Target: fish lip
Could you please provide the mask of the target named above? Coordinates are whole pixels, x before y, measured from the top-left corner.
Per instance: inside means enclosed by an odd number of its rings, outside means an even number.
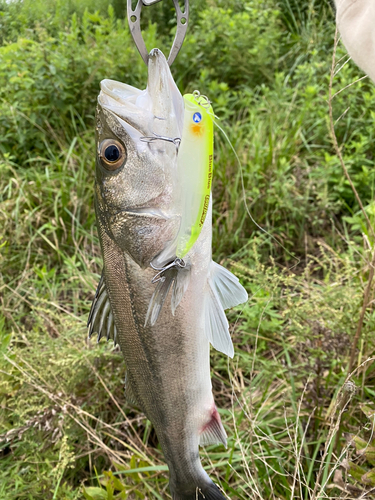
[[[159,56],[160,52],[161,53],[160,49],[156,48],[154,48],[150,51],[149,56],[150,58],[151,56],[151,58]]]
[[[106,104],[100,103],[99,104],[102,109],[109,113],[114,117],[126,123],[132,129],[137,133],[146,137],[149,133],[148,129],[140,123],[136,123],[131,117],[126,117],[117,112],[110,108],[110,106]],[[129,128],[128,131],[129,133]]]

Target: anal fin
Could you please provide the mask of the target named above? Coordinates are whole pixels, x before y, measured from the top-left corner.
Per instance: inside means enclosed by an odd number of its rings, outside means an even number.
[[[227,448],[227,436],[221,421],[220,416],[215,405],[211,413],[210,419],[201,431],[199,444],[202,446],[213,444],[222,444]]]

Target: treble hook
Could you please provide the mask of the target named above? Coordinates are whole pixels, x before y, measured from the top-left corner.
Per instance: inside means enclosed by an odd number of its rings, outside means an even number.
[[[149,52],[148,52],[142,36],[140,22],[141,11],[143,6],[149,6],[160,1],[161,0],[138,0],[137,4],[134,11],[132,7],[132,0],[127,0],[127,14],[130,31],[136,46],[140,54],[146,65],[148,65]],[[171,66],[178,54],[182,46],[187,30],[189,15],[189,0],[184,0],[184,11],[182,11],[177,0],[173,0],[173,1],[177,16],[177,31],[169,54],[168,61],[169,66]]]
[[[164,281],[165,279],[164,272],[174,267],[177,268],[184,268],[186,267],[186,263],[183,259],[176,257],[173,261],[166,265],[162,267],[157,267],[150,263],[150,266],[155,270],[159,272],[152,278],[151,283],[155,284],[159,281]]]

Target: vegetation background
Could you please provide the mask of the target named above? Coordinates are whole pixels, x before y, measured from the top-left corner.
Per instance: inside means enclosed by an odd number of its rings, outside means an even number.
[[[213,240],[214,258],[235,271],[250,293],[247,305],[229,313],[236,353],[233,362],[212,351],[212,373],[215,396],[229,438],[227,450],[213,446],[201,450],[203,465],[230,499],[272,499],[375,498],[375,450],[374,431],[375,359],[373,268],[375,201],[374,137],[375,88],[347,58],[343,45],[338,45],[332,81],[334,98],[329,99],[335,28],[333,8],[327,0],[191,0],[191,22],[185,43],[172,71],[182,93],[198,89],[212,100],[214,108],[240,159],[243,175],[233,152],[219,131],[216,135]],[[146,68],[132,43],[125,18],[125,0],[0,0],[0,499],[169,499],[167,470],[153,430],[142,414],[127,405],[123,391],[124,365],[120,351],[110,343],[87,341],[86,319],[102,267],[93,208],[95,105],[101,79],[112,78],[142,88],[146,85]],[[172,2],[165,1],[143,11],[146,46],[169,49],[175,30]],[[329,114],[329,100],[332,105],[335,132],[347,168],[368,217],[367,223],[333,146]]]

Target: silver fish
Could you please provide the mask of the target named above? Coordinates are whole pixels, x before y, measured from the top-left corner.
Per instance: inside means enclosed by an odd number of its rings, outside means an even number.
[[[155,48],[150,54],[148,65],[148,87],[143,91],[109,79],[102,82],[97,111],[97,151],[95,201],[98,229],[104,264],[101,278],[89,317],[89,335],[96,332],[119,343],[126,363],[126,394],[128,401],[138,406],[153,424],[170,471],[170,489],[174,500],[190,500],[201,498],[212,500],[225,498],[203,469],[199,457],[199,445],[218,443],[226,444],[227,437],[214,402],[210,377],[210,342],[221,351],[233,357],[233,349],[224,310],[247,300],[247,293],[233,274],[211,260],[211,203],[199,238],[184,259],[184,266],[172,266],[161,275],[157,284],[152,283],[156,271],[149,266],[176,235],[181,220],[177,200],[183,190],[176,177],[176,164],[183,123],[184,104],[163,54]],[[171,308],[166,302],[171,296]]]

